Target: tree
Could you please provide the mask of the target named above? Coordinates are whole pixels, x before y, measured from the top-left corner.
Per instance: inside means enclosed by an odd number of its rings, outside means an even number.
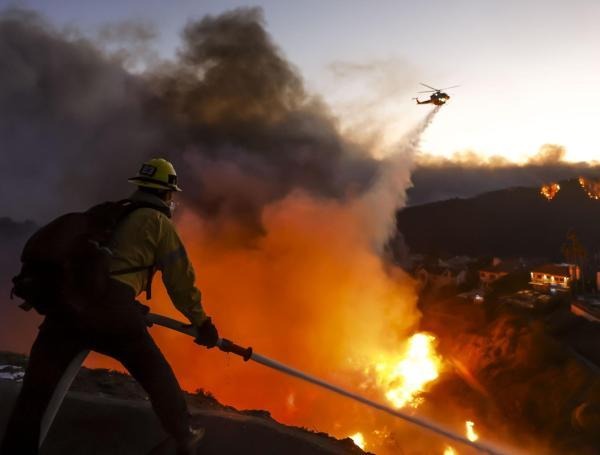
[[[579,268],[583,278],[584,265],[587,259],[588,254],[582,243],[581,243],[573,229],[570,229],[567,234],[567,238],[561,249],[566,262],[577,265]]]

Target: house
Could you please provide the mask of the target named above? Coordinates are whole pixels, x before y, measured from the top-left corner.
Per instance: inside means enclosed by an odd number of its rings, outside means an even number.
[[[486,287],[500,278],[504,276],[508,275],[509,271],[503,270],[504,268],[497,265],[495,266],[491,266],[479,270],[479,278],[481,283],[483,287]]]
[[[467,278],[467,271],[463,269],[455,269],[443,266],[438,263],[437,265],[429,266],[424,265],[419,267],[415,270],[414,275],[417,280],[420,289],[430,286],[434,289],[438,289],[449,286],[458,286],[464,283]]]
[[[498,258],[494,258],[492,265],[479,269],[479,279],[483,288],[489,287],[493,283],[499,279],[511,273],[522,270],[523,266],[522,262],[520,260],[514,261],[502,261]]]
[[[546,264],[533,268],[530,273],[531,277],[530,283],[534,289],[554,293],[558,291],[565,292],[570,290],[572,282],[580,278],[580,269],[577,265],[562,263],[560,264]]]

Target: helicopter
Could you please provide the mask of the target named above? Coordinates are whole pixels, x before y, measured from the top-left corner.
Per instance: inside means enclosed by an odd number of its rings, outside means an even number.
[[[430,96],[430,100],[421,101],[417,98],[412,98],[419,104],[433,104],[437,106],[440,106],[446,103],[450,98],[450,96],[442,91],[443,90],[459,87],[459,85],[448,87],[441,89],[437,89],[426,84],[420,83],[422,85],[430,89],[430,90],[418,92],[419,93],[429,93],[434,92]]]

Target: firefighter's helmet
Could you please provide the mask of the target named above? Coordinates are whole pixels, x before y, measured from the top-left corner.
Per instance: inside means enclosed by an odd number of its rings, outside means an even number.
[[[128,179],[129,182],[142,187],[174,191],[181,191],[181,188],[177,184],[177,177],[176,172],[172,164],[168,161],[162,158],[155,158],[143,163],[139,171],[137,176]]]

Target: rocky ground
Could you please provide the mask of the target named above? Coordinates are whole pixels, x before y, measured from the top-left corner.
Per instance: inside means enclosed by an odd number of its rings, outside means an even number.
[[[144,392],[130,376],[107,370],[82,368],[60,411],[41,451],[41,455],[64,454],[98,454],[125,455],[146,454],[167,438],[151,409]],[[195,425],[206,427],[206,435],[198,453],[209,454],[360,454],[364,453],[350,439],[338,440],[328,435],[278,423],[265,411],[242,411],[220,404],[209,394],[200,391],[186,396]],[[19,389],[26,360],[24,356],[0,352],[0,435],[3,433],[8,415]]]

